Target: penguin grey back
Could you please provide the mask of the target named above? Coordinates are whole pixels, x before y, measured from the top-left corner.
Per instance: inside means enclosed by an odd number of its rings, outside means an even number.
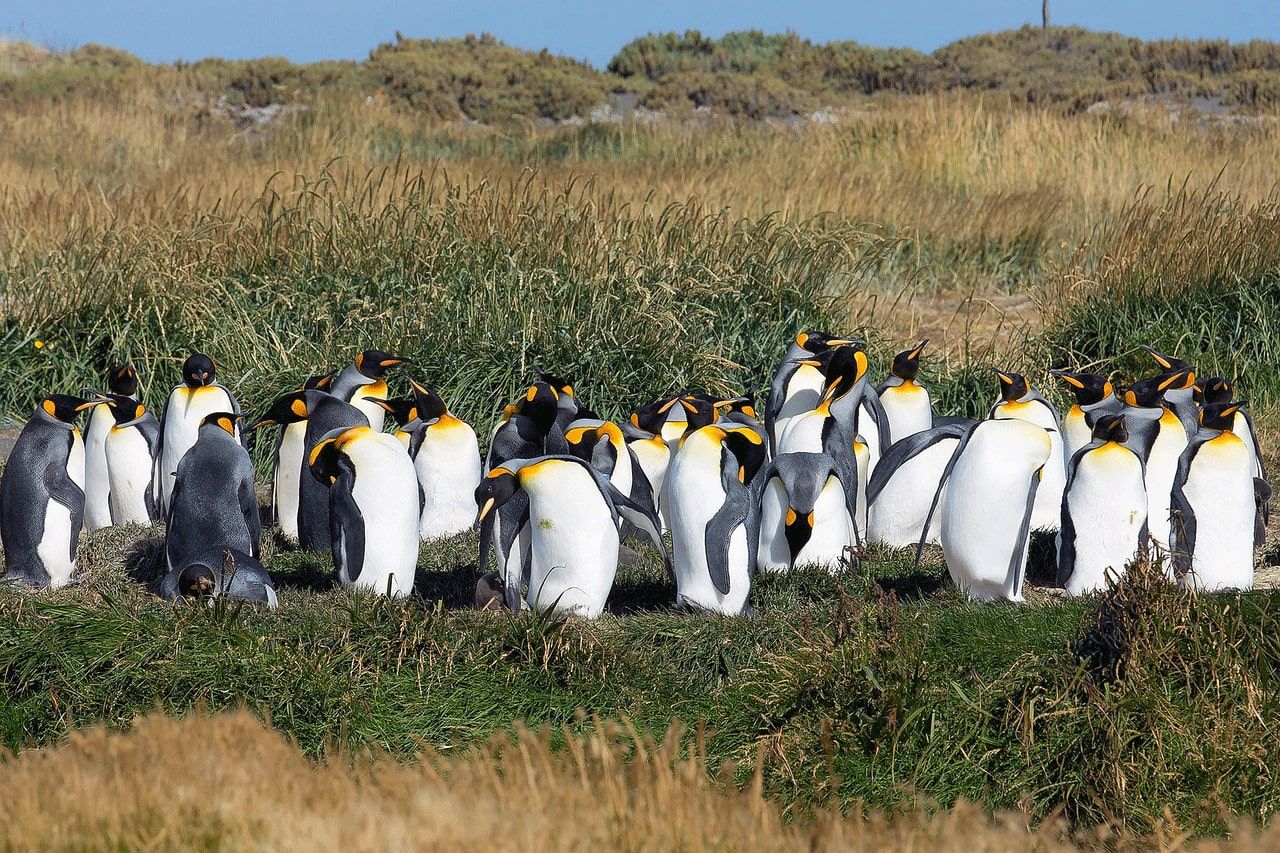
[[[254,486],[253,464],[247,452],[233,434],[234,421],[228,412],[209,416],[201,425],[197,440],[179,464],[166,526],[166,554],[170,568],[181,567],[213,551],[234,549],[258,558],[260,542],[260,520]]]
[[[330,394],[319,391],[308,391],[307,405],[309,413],[304,440],[304,452],[300,467],[298,521],[299,543],[304,550],[327,551],[331,548],[330,521],[330,492],[310,474],[309,467],[309,456],[316,445],[329,433],[358,426],[370,426],[367,417],[356,407]]]

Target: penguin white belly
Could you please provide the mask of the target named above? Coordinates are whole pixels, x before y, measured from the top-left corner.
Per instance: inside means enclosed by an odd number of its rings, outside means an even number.
[[[1190,574],[1182,580],[1184,584],[1203,591],[1248,590],[1253,586],[1254,560],[1253,552],[1255,508],[1253,493],[1253,459],[1246,446],[1233,435],[1229,433],[1202,445],[1192,462],[1183,492],[1195,515],[1195,542]]]
[[[854,452],[857,468],[857,492],[855,502],[857,537],[860,541],[865,538],[868,525],[867,485],[870,474],[874,467],[874,461],[871,457],[870,448],[861,435],[854,440]]]
[[[279,526],[283,535],[288,541],[297,543],[299,535],[298,518],[301,468],[305,450],[305,436],[307,423],[303,421],[285,426],[279,449],[277,463],[273,480],[273,501]]]
[[[166,512],[176,483],[176,475],[178,464],[198,438],[199,426],[205,416],[218,412],[231,411],[233,407],[229,395],[220,387],[212,385],[192,389],[184,385],[177,388],[170,395],[165,413],[163,443],[159,468],[160,482],[160,493]]]
[[[873,471],[881,456],[884,448],[879,426],[869,408],[864,404],[860,402],[858,412],[857,434],[866,448],[866,459],[859,458],[859,472],[861,477],[864,467],[867,472],[867,477]],[[874,393],[872,390],[866,393]]]
[[[1128,449],[1104,446],[1085,454],[1078,466],[1065,502],[1074,530],[1074,566],[1065,584],[1068,595],[1077,596],[1104,589],[1109,582],[1121,578],[1138,551],[1140,532],[1146,520],[1147,502],[1141,463]]]
[[[419,532],[422,540],[432,540],[459,534],[471,528],[476,514],[474,492],[483,477],[477,438],[470,426],[453,418],[451,422],[441,421],[427,428],[425,436],[414,460],[417,480],[424,496]]]
[[[866,536],[870,542],[883,544],[893,548],[915,547],[920,540],[925,520],[944,470],[959,442],[958,438],[947,438],[937,442],[908,461],[895,471],[868,509]],[[940,542],[941,517],[945,508],[947,488],[944,484],[937,509],[931,521],[926,543]]]
[[[357,470],[352,495],[363,516],[365,549],[361,571],[353,586],[382,594],[389,592],[393,598],[407,595],[412,589],[419,548],[419,506],[417,478],[413,463],[400,443],[390,434],[373,432],[358,441],[348,452]]]
[[[891,436],[895,443],[906,437],[931,428],[933,418],[930,397],[926,389],[914,383],[887,387],[879,396],[888,418]]]
[[[50,578],[50,586],[55,589],[66,586],[70,581],[75,570],[75,560],[71,550],[71,540],[73,533],[71,511],[50,498],[46,504],[42,536],[36,550],[38,556]],[[73,438],[66,465],[66,472],[71,481],[83,489],[85,481],[85,447],[79,431],[73,429]]]
[[[815,367],[808,365],[799,365],[787,381],[784,398],[774,422],[774,441],[780,440],[792,419],[811,411],[818,406],[821,401],[825,380],[823,374]]]
[[[663,512],[662,496],[671,453],[665,441],[660,436],[650,439],[633,440],[628,445],[634,454],[641,469],[650,483],[654,500],[662,522],[663,532],[667,529]]]
[[[836,477],[828,477],[814,505],[812,534],[795,560],[796,566],[822,566],[833,572],[839,569],[846,547],[854,545],[853,526],[846,506],[844,488]]]
[[[368,420],[371,428],[376,432],[382,432],[384,427],[386,411],[372,400],[386,400],[388,396],[388,387],[384,380],[378,380],[356,388],[350,401],[352,405],[364,414]]]
[[[722,595],[710,578],[706,549],[706,532],[708,524],[724,503],[725,495],[720,476],[720,446],[695,433],[677,452],[668,472],[666,487],[666,502],[672,537],[672,555],[677,584],[677,600],[703,610],[730,615],[740,614],[746,601],[750,582],[745,529],[741,526],[731,534],[728,552],[730,581],[728,594]]]
[[[777,432],[777,455],[799,452],[818,453],[823,451],[822,430],[828,414],[817,410],[813,410],[790,417],[784,425],[779,421],[780,426]]]
[[[1159,431],[1146,460],[1145,480],[1148,497],[1148,524],[1152,543],[1167,552],[1170,546],[1170,529],[1171,493],[1180,458],[1188,443],[1185,431],[1180,421],[1171,413],[1166,412],[1159,422]],[[1167,574],[1172,574],[1172,566],[1166,566]]]
[[[110,431],[105,443],[110,489],[109,505],[112,522],[117,525],[135,524],[148,525],[152,522],[147,508],[146,493],[153,480],[153,461],[146,439],[137,428],[115,428]]]
[[[85,451],[85,501],[84,526],[86,531],[93,531],[112,525],[110,497],[110,480],[107,464],[106,445],[107,437],[114,425],[114,419],[108,406],[103,405],[92,408],[87,428],[84,435]]]
[[[546,467],[527,474],[522,472],[521,481],[530,497],[531,568],[527,602],[536,611],[551,610],[558,614],[594,618],[602,613],[616,574],[619,543],[618,529],[611,513],[590,473],[576,463],[551,461],[533,464]]]
[[[1064,419],[1063,427],[1064,431],[1064,462],[1068,465],[1078,450],[1092,442],[1092,431],[1086,420],[1086,415],[1079,405],[1073,405],[1068,411]]]
[[[947,502],[942,513],[941,542],[948,570],[959,587],[971,598],[981,601],[1000,599],[1022,601],[1022,583],[1028,552],[1029,536],[1019,543],[1032,476],[1049,461],[1055,449],[1046,430],[1021,420],[996,420],[979,424],[958,460],[949,480]]]
[[[757,552],[757,568],[762,572],[785,573],[791,568],[790,550],[785,535],[785,518],[789,500],[785,488],[780,479],[772,478],[766,486],[761,496],[761,513],[760,540]]]

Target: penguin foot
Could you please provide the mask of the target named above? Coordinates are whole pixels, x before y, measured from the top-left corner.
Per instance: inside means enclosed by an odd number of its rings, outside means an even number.
[[[744,605],[740,615],[744,618],[750,621],[759,621],[761,617],[758,612],[748,603]]]
[[[23,572],[11,572],[0,576],[0,584],[10,585],[27,590],[36,590],[49,588],[50,584],[30,574]]]
[[[481,610],[496,610],[505,608],[505,587],[501,578],[496,572],[483,574],[477,582],[475,593],[475,606]]]

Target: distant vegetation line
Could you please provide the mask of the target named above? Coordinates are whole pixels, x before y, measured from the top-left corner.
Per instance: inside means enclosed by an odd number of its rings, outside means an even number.
[[[1016,100],[1080,110],[1101,101],[1152,96],[1202,99],[1211,108],[1268,109],[1280,101],[1280,44],[1260,40],[1236,44],[1221,40],[1145,40],[1073,27],[1025,28],[964,38],[928,54],[910,49],[871,47],[847,40],[817,44],[796,35],[741,31],[714,40],[696,31],[646,35],[627,43],[603,70],[560,55],[511,47],[488,35],[442,40],[396,38],[375,48],[365,61],[324,61],[299,65],[278,57],[244,60],[205,59],[193,63],[149,64],[121,50],[94,44],[58,53],[23,42],[0,42],[0,99],[13,106],[88,94],[106,99],[135,97],[140,87],[155,87],[183,104],[192,100],[251,107],[312,102],[329,92],[366,94],[433,121],[507,122],[516,119],[562,120],[585,116],[611,101],[680,117],[699,109],[749,119],[780,118],[853,103],[880,92],[921,94],[958,90],[1001,91]]]

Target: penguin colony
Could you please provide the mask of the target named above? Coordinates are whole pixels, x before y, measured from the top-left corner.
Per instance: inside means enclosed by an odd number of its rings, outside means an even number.
[[[339,372],[318,375],[277,399],[250,425],[206,354],[190,355],[157,420],[140,400],[138,374],[128,364],[109,371],[106,390],[43,398],[18,438],[0,482],[0,532],[7,561],[3,580],[47,589],[72,583],[79,535],[110,525],[166,523],[164,597],[241,599],[276,606],[276,591],[260,560],[261,525],[247,438],[258,430],[274,428],[272,514],[283,538],[303,550],[329,552],[340,584],[394,597],[411,593],[420,543],[480,528],[479,567],[486,569],[492,551],[498,572],[481,580],[476,596],[523,609],[591,617],[601,614],[613,584],[622,537],[640,538],[661,554],[681,609],[747,616],[753,573],[855,563],[866,543],[916,550],[938,543],[954,582],[973,599],[1021,601],[1031,533],[1056,533],[1058,581],[1073,596],[1101,590],[1144,551],[1162,558],[1171,581],[1205,591],[1250,589],[1270,492],[1252,419],[1226,378],[1198,379],[1191,364],[1147,348],[1158,370],[1119,393],[1105,375],[1054,370],[1075,401],[1063,415],[1019,374],[995,369],[999,395],[983,420],[938,415],[918,372],[926,341],[896,356],[884,381],[871,386],[864,342],[810,330],[796,336],[776,369],[760,419],[751,395],[728,399],[684,391],[638,406],[626,421],[604,420],[581,403],[570,381],[538,370],[536,381],[503,411],[483,457],[473,428],[454,416],[437,392],[409,377],[405,397],[391,398],[386,375],[409,359],[368,349]],[[89,412],[83,437],[76,420]]]

